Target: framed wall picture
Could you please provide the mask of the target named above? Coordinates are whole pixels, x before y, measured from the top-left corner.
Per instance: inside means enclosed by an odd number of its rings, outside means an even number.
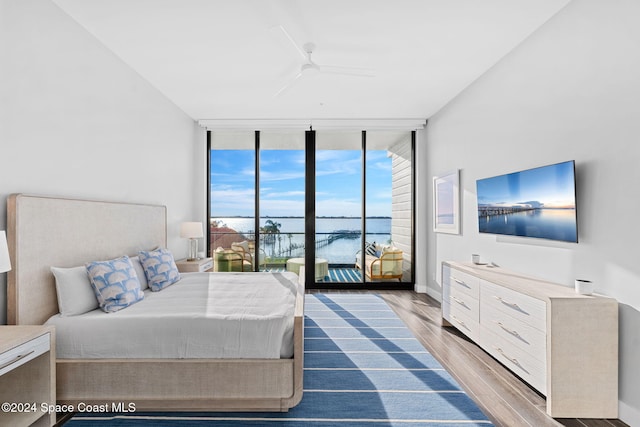
[[[460,222],[459,169],[455,171],[439,176],[433,178],[433,223],[435,232],[454,234],[460,234]]]

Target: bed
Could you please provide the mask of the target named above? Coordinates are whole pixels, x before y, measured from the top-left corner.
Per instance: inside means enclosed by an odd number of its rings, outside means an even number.
[[[170,354],[157,357],[158,353],[127,358],[120,354],[106,355],[85,354],[57,359],[57,401],[61,404],[120,402],[134,402],[137,410],[200,410],[287,411],[302,399],[304,282],[298,282],[295,296],[290,354],[284,349],[278,357],[263,358],[250,356],[232,357],[197,357],[203,354]],[[108,259],[124,255],[134,256],[140,251],[167,246],[166,210],[164,206],[83,200],[14,194],[7,199],[8,236],[13,268],[8,277],[7,304],[8,324],[43,324],[59,313],[54,278],[49,267],[73,267],[95,260]],[[220,280],[222,273],[193,273],[188,277],[216,275],[214,280]],[[234,273],[246,277],[260,278],[259,273]],[[283,279],[272,274],[273,281]],[[213,280],[208,286],[216,287]],[[157,293],[170,291],[171,287]],[[58,324],[57,329],[66,327]]]

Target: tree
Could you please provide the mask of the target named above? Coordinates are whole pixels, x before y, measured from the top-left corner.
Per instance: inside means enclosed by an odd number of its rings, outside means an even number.
[[[260,228],[261,233],[265,236],[264,240],[265,244],[269,244],[273,245],[275,244],[276,236],[280,234],[280,230],[281,224],[270,219],[266,220],[265,225]]]

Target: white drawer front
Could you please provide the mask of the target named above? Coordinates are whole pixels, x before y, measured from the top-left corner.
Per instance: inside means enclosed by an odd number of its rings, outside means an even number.
[[[207,271],[213,268],[213,260],[211,259],[205,263],[200,267],[200,271],[203,272]]]
[[[8,372],[41,355],[50,350],[50,337],[49,332],[41,336],[20,345],[5,352],[0,355],[0,375],[3,375]]]
[[[452,289],[456,289],[469,295],[477,299],[479,298],[480,293],[479,289],[480,279],[476,277],[466,273],[460,271],[455,269],[450,269],[450,285]]]
[[[546,396],[546,363],[532,358],[527,353],[498,336],[483,326],[481,326],[479,331],[480,335],[480,344],[485,350],[502,363],[513,372],[541,393]]]
[[[450,273],[451,269],[448,265],[443,265],[442,270],[442,301],[448,301],[450,297],[451,281],[451,277]]]
[[[527,324],[508,315],[504,311],[492,309],[492,307],[482,306],[480,313],[480,321],[481,325],[510,343],[520,348],[534,358],[542,362],[546,361],[546,334],[538,329],[534,328]]]
[[[546,304],[545,302],[492,283],[481,279],[481,297],[483,304],[489,305],[508,314],[509,315],[541,331],[546,332]]]
[[[451,306],[449,302],[445,301],[443,305],[443,317],[459,330],[471,339],[477,342],[479,338],[479,322],[469,317],[467,313],[460,308],[455,306]]]
[[[461,312],[466,314],[470,318],[476,322],[480,322],[479,307],[479,301],[471,296],[467,294],[462,292],[456,288],[451,288],[449,296],[449,302],[452,307],[457,307]]]

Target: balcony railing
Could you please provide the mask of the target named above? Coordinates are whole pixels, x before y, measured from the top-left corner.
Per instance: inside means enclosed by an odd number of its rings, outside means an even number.
[[[316,233],[315,246],[317,257],[327,259],[330,265],[347,267],[354,264],[356,254],[361,248],[361,239],[362,235],[361,231],[345,230],[339,230],[329,233]],[[259,246],[267,260],[267,264],[284,264],[288,258],[304,256],[305,250],[304,233],[297,232],[289,233],[284,232],[275,234],[261,234]],[[225,249],[230,248],[232,243],[248,241],[254,246],[255,236],[253,232],[240,233],[236,232],[211,232],[211,247],[214,252],[219,246]],[[368,233],[367,236],[369,241],[388,242],[390,234],[384,233]]]

